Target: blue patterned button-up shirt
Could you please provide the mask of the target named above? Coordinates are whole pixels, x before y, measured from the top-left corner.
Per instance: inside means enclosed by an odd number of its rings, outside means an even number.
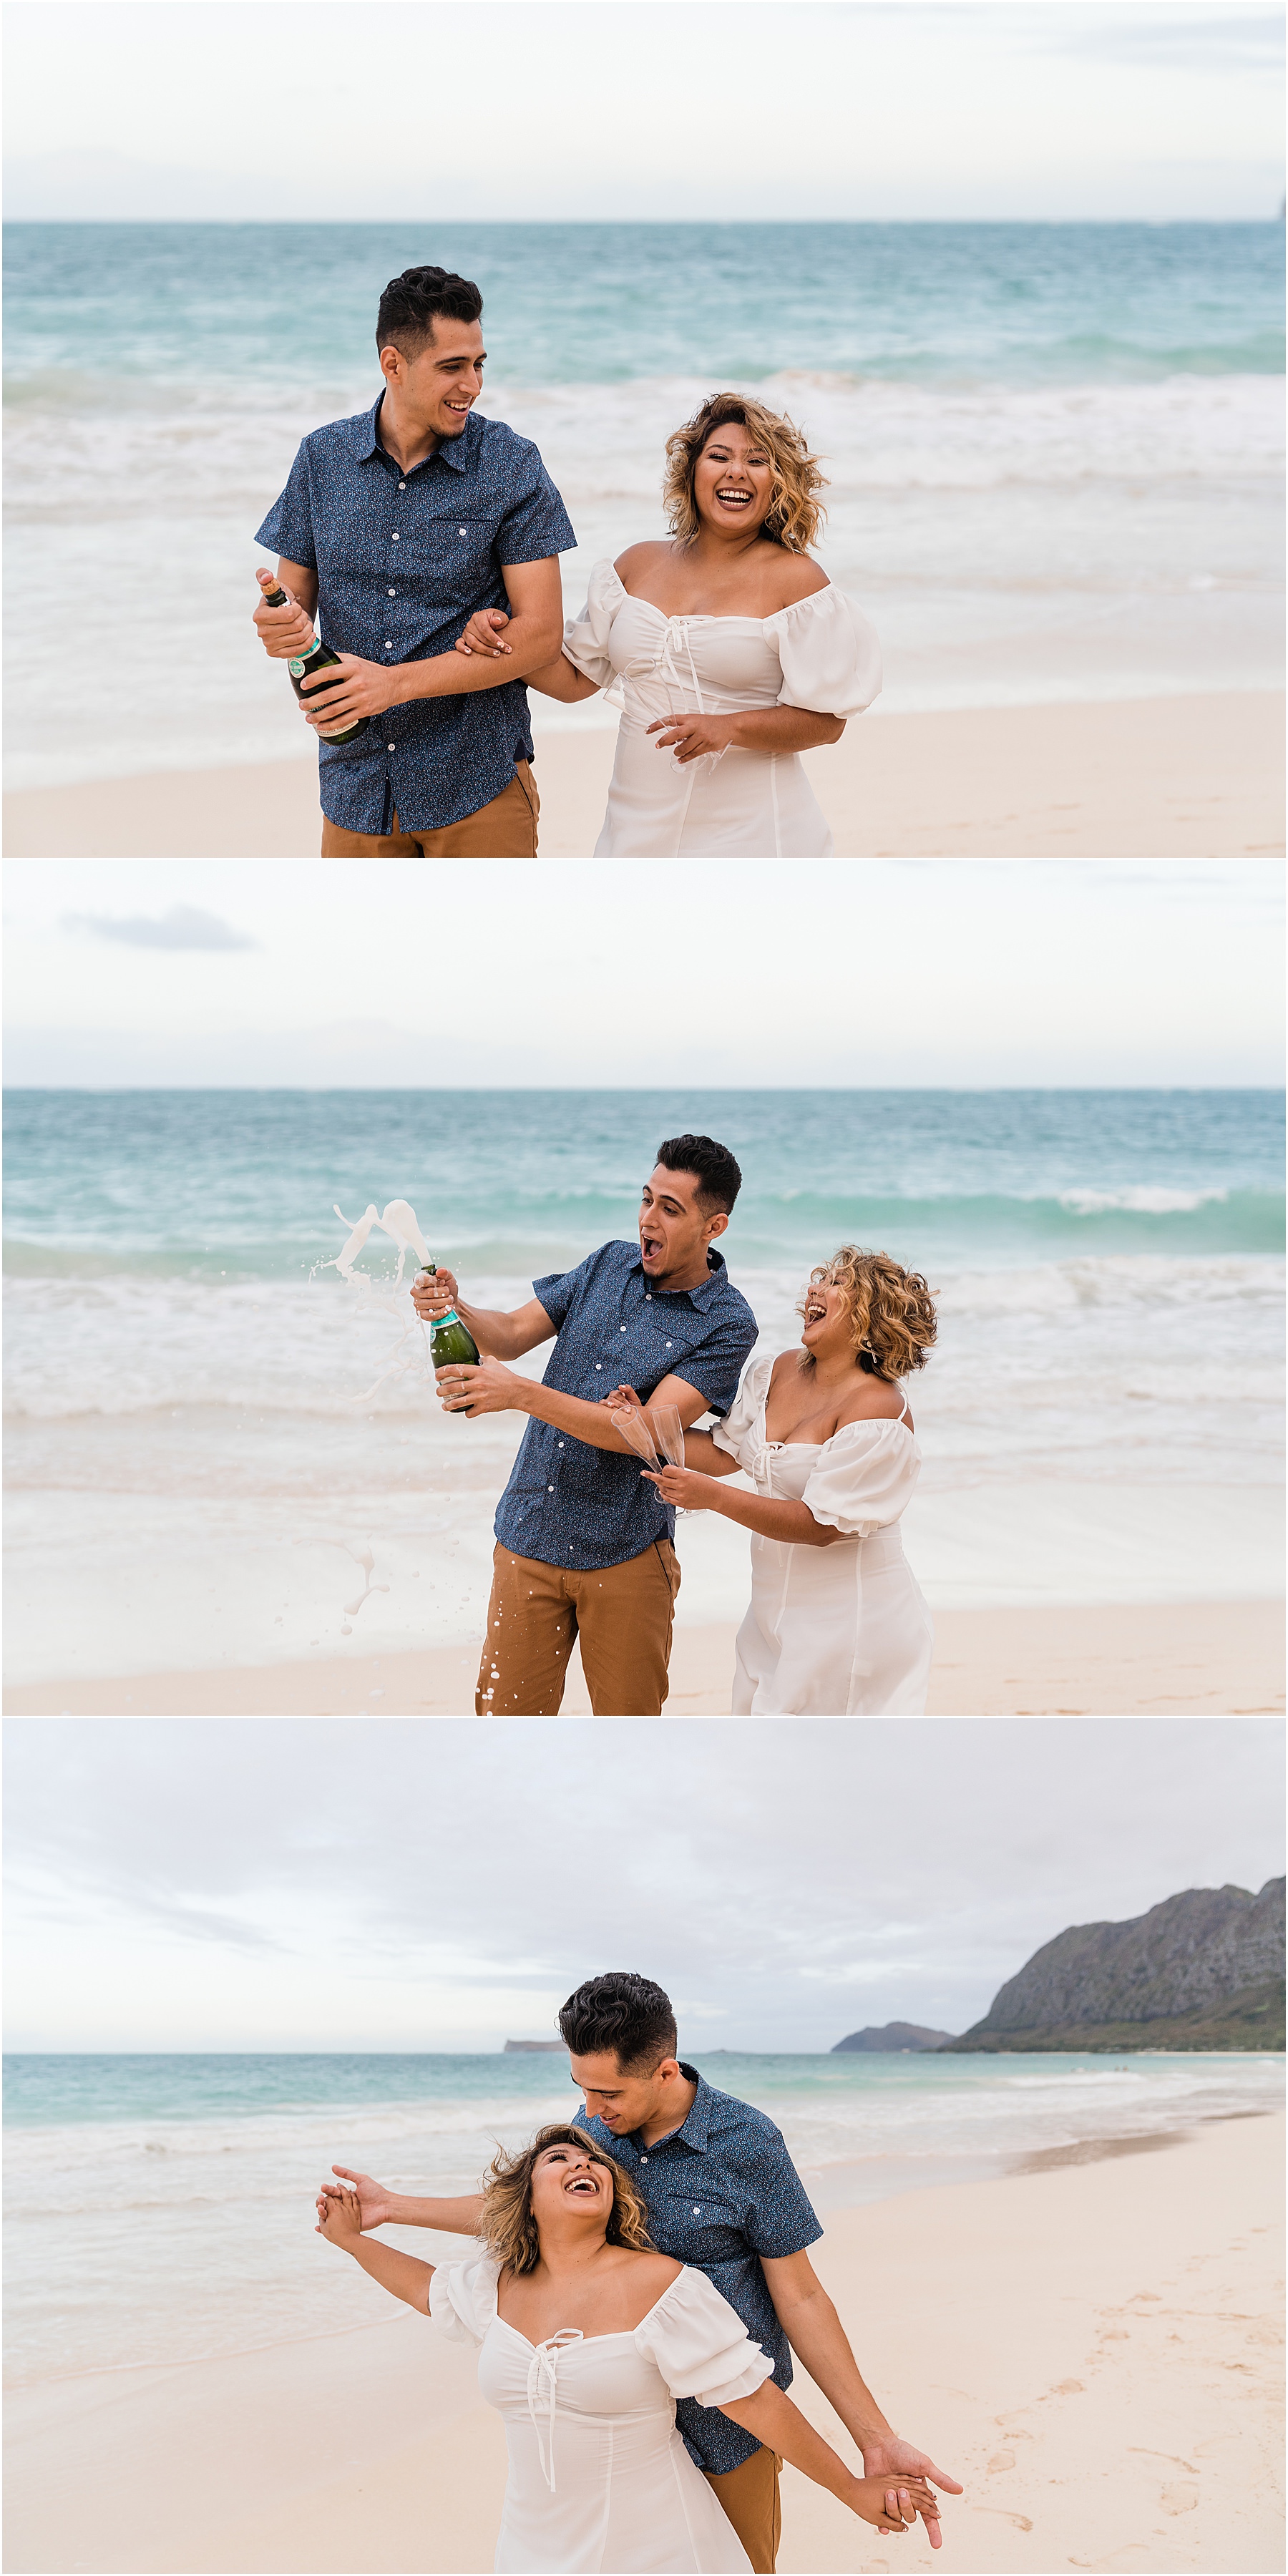
[[[461,434],[404,474],[376,436],[383,393],[369,412],[328,424],[303,439],[285,489],[256,533],[257,543],[318,573],[317,628],[330,647],[388,667],[449,652],[475,609],[508,607],[502,569],[574,549],[577,539],[536,447],[500,421],[471,413]],[[526,688],[517,680],[463,695],[419,699],[386,710],[349,746],[319,740],[321,805],[331,822],[364,835],[389,833],[395,809],[405,831],[440,830],[478,811],[512,782],[516,760],[533,758]]]
[[[703,2271],[738,2314],[752,2339],[774,2360],[773,2382],[785,2390],[793,2378],[790,2347],[771,2300],[760,2260],[790,2257],[818,2240],[823,2232],[777,2126],[758,2110],[709,2086],[689,2064],[681,2072],[697,2085],[697,2095],[681,2128],[646,2148],[637,2134],[619,2138],[595,2117],[576,2122],[627,2169],[648,2204],[650,2235],[657,2250]],[[721,2411],[683,2398],[677,2402],[677,2426],[700,2469],[719,2475],[738,2467],[762,2446]]]
[[[721,1255],[708,1250],[708,1278],[693,1290],[663,1291],[649,1285],[637,1243],[609,1241],[570,1272],[536,1279],[532,1290],[559,1331],[541,1383],[573,1396],[597,1403],[619,1383],[631,1385],[646,1403],[672,1372],[702,1393],[708,1410],[727,1414],[759,1328],[747,1302],[733,1286]],[[497,1513],[494,1534],[518,1555],[576,1570],[600,1569],[625,1562],[674,1532],[674,1510],[662,1504],[636,1456],[598,1449],[553,1426],[534,1420],[529,1423]]]

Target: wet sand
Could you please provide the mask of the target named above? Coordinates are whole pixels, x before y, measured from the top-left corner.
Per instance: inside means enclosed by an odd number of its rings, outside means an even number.
[[[1284,848],[1283,699],[1273,691],[1203,696],[874,716],[852,723],[840,745],[806,755],[810,776],[832,827],[837,856],[1275,856]],[[5,798],[5,849],[8,856],[313,856],[318,852],[320,823],[314,762],[294,759],[250,766],[201,769],[10,793]],[[590,856],[602,821],[615,737],[607,726],[578,732],[538,731],[536,772],[542,803],[540,852],[548,858]]]
[[[1284,1619],[1282,1602],[1211,1603],[958,1609],[938,1612],[928,1714],[958,1715],[1271,1714],[1284,1706]],[[459,1715],[472,1713],[478,1653],[470,1645],[186,1671],[32,1683],[5,1691],[5,1711],[15,1714],[178,1715]],[[729,1714],[734,1655],[733,1625],[676,1628],[667,1716]],[[567,1714],[585,1714],[590,1706],[576,1655],[562,1706]]]

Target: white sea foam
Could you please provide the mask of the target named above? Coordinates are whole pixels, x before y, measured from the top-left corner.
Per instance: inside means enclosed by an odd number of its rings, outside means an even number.
[[[881,633],[888,669],[882,708],[1032,702],[1276,684],[1281,665],[1277,579],[1282,388],[1270,375],[1179,375],[1161,382],[977,387],[793,372],[767,377],[756,390],[800,419],[827,463],[830,517],[821,555],[832,578],[861,599]],[[10,682],[11,784],[307,754],[295,700],[252,636],[254,528],[283,484],[300,438],[322,422],[369,406],[369,379],[294,385],[285,401],[259,384],[210,378],[200,385],[99,384],[69,407],[65,385],[28,386],[9,431],[10,616],[25,645]],[[579,607],[591,561],[663,530],[659,497],[664,438],[711,387],[676,376],[616,384],[491,384],[483,406],[537,441],[568,506],[580,547],[564,560],[566,606]],[[201,655],[176,659],[156,624],[154,550],[139,537],[159,523],[203,596]],[[79,601],[75,635],[50,636],[44,603],[62,586]],[[73,729],[60,712],[65,693],[86,702]],[[570,712],[536,698],[542,723],[563,723]]]
[[[444,2073],[429,2098],[326,2099],[323,2077],[311,2066],[301,2102],[240,2118],[229,2112],[189,2120],[128,2118],[7,2131],[9,2372],[16,2381],[202,2358],[346,2330],[381,2313],[380,2304],[312,2233],[312,2198],[334,2159],[352,2163],[407,2191],[445,2192],[473,2187],[499,2139],[516,2144],[545,2119],[567,2117],[575,2096],[552,2067],[550,2082],[521,2091],[498,2076],[482,2098]],[[780,2126],[808,2187],[826,2205],[1009,2169],[1026,2157],[1096,2139],[1181,2130],[1200,2118],[1279,2107],[1283,2064],[1269,2057],[1186,2057],[1056,2062],[1039,2070],[1002,2059],[855,2061],[710,2061],[710,2080],[758,2103]],[[389,2239],[420,2255],[452,2252],[453,2240],[390,2229]]]

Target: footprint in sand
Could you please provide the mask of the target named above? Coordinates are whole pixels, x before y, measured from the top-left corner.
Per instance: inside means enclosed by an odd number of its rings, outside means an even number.
[[[1015,2459],[1013,2452],[1001,2451],[989,2460],[987,2466],[989,2475],[1014,2469]]]
[[[1180,2483],[1163,2487],[1160,2497],[1162,2509],[1170,2515],[1177,2516],[1195,2509],[1199,2500],[1198,2489]]]
[[[1052,2393],[1060,2395],[1070,2395],[1076,2393],[1085,2393],[1085,2384],[1074,2379],[1068,2379],[1055,2385]]]

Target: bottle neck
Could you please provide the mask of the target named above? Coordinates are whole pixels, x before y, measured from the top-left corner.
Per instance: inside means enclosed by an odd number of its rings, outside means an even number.
[[[450,1324],[459,1323],[460,1319],[455,1309],[451,1307],[446,1313],[435,1320],[432,1328],[434,1332],[440,1331]]]

